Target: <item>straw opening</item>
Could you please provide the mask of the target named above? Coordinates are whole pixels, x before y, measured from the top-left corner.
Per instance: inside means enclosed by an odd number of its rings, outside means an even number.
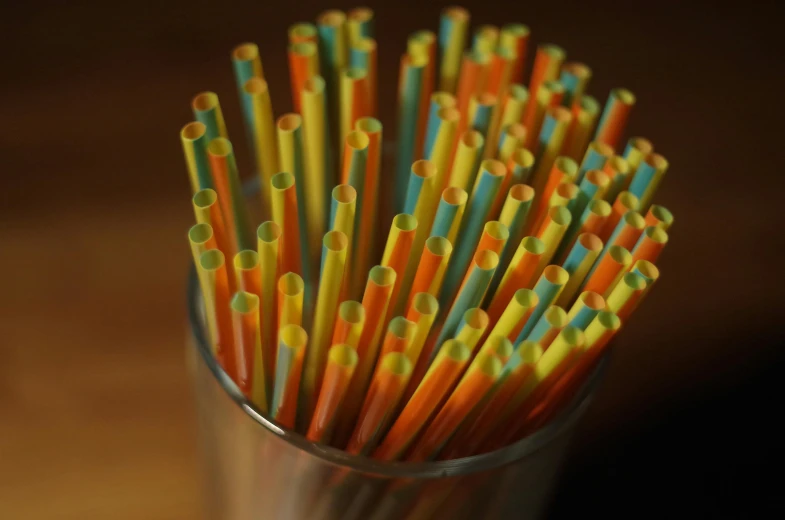
[[[365,310],[361,303],[353,300],[348,300],[341,303],[339,307],[339,315],[342,320],[352,324],[358,324],[363,322],[365,318]]]
[[[382,359],[379,367],[395,375],[402,376],[410,374],[413,368],[412,365],[407,356],[399,352],[392,352],[385,355]]]
[[[518,84],[514,84],[509,87],[508,91],[508,95],[512,98],[519,101],[524,101],[528,98],[529,94],[528,90],[522,85]]]
[[[388,332],[400,339],[410,339],[414,334],[416,330],[416,324],[413,322],[401,316],[397,316],[391,320],[388,326]]]
[[[382,123],[378,119],[370,117],[364,117],[356,121],[355,126],[357,130],[370,134],[378,133],[382,131]]]
[[[345,141],[346,145],[353,149],[358,150],[366,149],[369,144],[369,139],[368,135],[361,131],[355,131],[350,132],[346,137]]]
[[[506,336],[500,335],[489,337],[490,347],[490,353],[491,353],[501,358],[506,359],[510,357],[514,351],[514,347],[511,341]]]
[[[268,85],[266,81],[261,78],[253,77],[246,81],[243,87],[244,91],[249,94],[262,94],[268,90]]]
[[[290,47],[292,52],[300,56],[313,56],[317,54],[318,48],[316,44],[312,42],[299,42],[294,44]]]
[[[360,50],[365,52],[369,52],[373,51],[377,48],[377,44],[375,39],[368,37],[363,37],[352,45],[352,49]]]
[[[443,15],[453,21],[465,21],[469,20],[469,12],[465,9],[461,7],[450,7],[443,10]]]
[[[389,286],[395,284],[396,274],[395,269],[383,266],[374,266],[369,273],[369,279],[375,284],[379,286]]]
[[[579,167],[576,161],[575,161],[569,157],[561,156],[556,158],[554,165],[557,170],[563,173],[570,178],[574,178],[578,171]]]
[[[545,250],[545,246],[544,242],[540,239],[536,237],[532,236],[522,238],[521,245],[529,254],[535,255],[539,255],[543,254]]]
[[[316,94],[324,92],[326,84],[324,79],[320,76],[313,76],[306,80],[303,86],[303,90],[310,94]]]
[[[522,124],[518,123],[515,123],[508,125],[505,131],[505,134],[518,139],[523,139],[526,134],[526,129]]]
[[[483,250],[476,253],[474,257],[474,261],[479,269],[487,270],[496,268],[499,262],[499,258],[498,254],[493,251],[489,250]]]
[[[608,159],[608,163],[611,169],[616,172],[623,174],[629,173],[629,164],[625,158],[615,155]]]
[[[477,131],[473,130],[468,130],[462,135],[461,140],[462,143],[469,148],[473,149],[480,148],[484,143],[484,139],[481,133]]]
[[[567,208],[563,206],[556,206],[550,210],[550,217],[552,221],[561,226],[568,225],[571,220],[571,214]]]
[[[518,24],[515,23],[511,24],[507,24],[502,27],[502,32],[507,33],[511,35],[520,37],[527,36],[530,32],[530,28],[523,24]]]
[[[257,229],[257,239],[263,242],[270,243],[276,241],[280,238],[281,234],[281,229],[275,222],[271,221],[266,221],[261,224]]]
[[[342,25],[346,21],[346,17],[344,13],[340,11],[336,10],[328,10],[321,14],[317,19],[317,23],[320,25],[332,26],[336,27]]]
[[[659,244],[663,244],[667,243],[668,239],[668,235],[666,231],[659,227],[649,226],[644,232],[647,237],[653,241]]]
[[[610,215],[612,208],[610,204],[606,201],[601,199],[593,199],[589,204],[589,211],[593,214],[598,216],[602,218]]]
[[[347,78],[354,80],[359,80],[367,77],[367,72],[365,69],[357,67],[345,69],[344,74]]]
[[[181,135],[183,139],[192,140],[192,141],[200,138],[206,134],[206,128],[204,124],[200,122],[192,122],[187,124],[183,127],[181,131]]]
[[[356,191],[354,187],[348,184],[339,184],[333,188],[332,195],[333,199],[340,204],[349,204],[356,201]]]
[[[479,308],[470,308],[464,314],[463,319],[468,327],[479,330],[487,328],[490,320],[488,314],[483,310]]]
[[[556,121],[564,123],[570,121],[572,117],[571,111],[563,107],[559,106],[557,107],[553,107],[548,110],[550,114]]]
[[[567,326],[562,330],[561,334],[562,338],[567,344],[572,345],[578,345],[583,343],[584,339],[584,335],[582,331],[578,328],[573,326]]]
[[[622,217],[626,224],[635,229],[643,229],[645,226],[645,219],[641,214],[636,211],[629,211]]]
[[[452,107],[445,107],[438,110],[437,115],[441,120],[448,121],[458,121],[460,118],[460,112],[456,108]]]
[[[495,106],[497,100],[497,96],[489,92],[484,92],[476,96],[478,104],[488,107]]]
[[[608,157],[613,156],[614,152],[613,148],[609,145],[603,142],[599,141],[594,141],[588,146],[591,150],[602,156]]]
[[[561,183],[556,189],[556,193],[563,198],[567,200],[573,200],[577,195],[579,189],[576,184],[570,183]],[[562,206],[556,206],[559,207],[564,207]],[[552,210],[556,208],[555,206]]]
[[[294,185],[295,181],[294,177],[291,173],[287,172],[280,172],[272,176],[271,180],[271,184],[273,189],[280,190],[285,190],[290,188]]]
[[[370,8],[364,7],[360,7],[352,9],[348,13],[348,19],[353,21],[362,22],[370,20],[373,18],[373,12]]]
[[[669,225],[673,222],[674,218],[672,213],[668,209],[663,206],[659,205],[652,205],[650,209],[651,214],[659,221]]]
[[[233,151],[232,143],[227,139],[222,137],[217,137],[210,142],[208,146],[208,151],[211,155],[225,157],[231,155]]]
[[[668,167],[668,163],[667,159],[663,156],[655,153],[650,155],[646,160],[647,164],[651,165],[653,167],[658,170],[662,170]]]
[[[558,329],[562,328],[567,324],[568,320],[567,313],[560,307],[555,305],[550,307],[545,311],[543,315],[548,324],[552,327]]]
[[[625,248],[621,246],[616,245],[609,247],[608,253],[615,263],[622,265],[628,265],[631,261],[631,255],[629,251]]]
[[[642,137],[632,137],[629,141],[630,146],[639,151],[644,155],[650,154],[653,150],[653,145],[651,141],[646,138]]]
[[[591,74],[591,70],[586,64],[578,62],[571,62],[562,66],[562,70],[566,71],[571,74],[581,79],[589,77]]]
[[[428,293],[422,292],[417,294],[413,297],[412,306],[420,315],[435,315],[438,311],[439,307],[437,298]]]
[[[580,103],[580,107],[582,111],[586,114],[593,116],[599,113],[600,107],[599,103],[596,99],[589,95],[585,95],[581,97]]]
[[[254,59],[259,56],[259,50],[257,45],[253,43],[246,43],[236,46],[232,54],[233,58],[238,61],[249,61]]]
[[[601,170],[595,170],[589,170],[586,175],[587,179],[593,184],[597,186],[602,187],[607,186],[610,182],[610,177],[606,173]]]
[[[331,251],[342,251],[348,247],[348,240],[347,236],[343,232],[335,230],[329,232],[325,234],[322,242],[324,247]]]
[[[543,351],[541,346],[539,343],[529,340],[524,340],[519,346],[517,351],[522,361],[527,364],[534,364],[541,358]]]
[[[525,148],[521,147],[516,150],[513,154],[513,159],[514,163],[524,168],[529,168],[533,166],[534,162],[534,156],[531,151]]]
[[[467,360],[471,355],[471,350],[463,342],[453,339],[447,341],[442,345],[441,352],[444,352],[447,357],[456,361],[462,362]]]
[[[558,60],[563,60],[566,54],[562,48],[557,45],[553,44],[544,44],[540,46],[540,50],[551,58]]]
[[[659,278],[659,269],[651,262],[647,260],[638,260],[633,267],[644,277],[653,281]]]
[[[313,37],[317,35],[317,31],[316,27],[309,23],[300,23],[293,25],[290,29],[290,35],[297,37],[306,38]]]
[[[277,125],[280,130],[289,132],[294,131],[300,127],[302,123],[302,117],[298,114],[290,113],[292,114],[287,114],[279,118]]]
[[[442,257],[451,253],[453,248],[449,240],[444,237],[434,236],[428,238],[425,243],[425,246],[432,255]]]
[[[622,104],[630,105],[634,104],[636,100],[635,96],[632,92],[627,89],[623,88],[618,88],[613,90],[613,97],[619,100]]]
[[[202,253],[200,257],[200,261],[201,267],[205,270],[214,270],[219,268],[224,265],[225,260],[224,255],[220,250],[215,249],[211,249]]]
[[[288,346],[295,348],[304,347],[307,341],[307,332],[301,327],[294,324],[287,324],[279,329],[279,337],[281,342]]]
[[[515,184],[510,188],[509,192],[509,196],[514,200],[521,202],[531,201],[534,197],[534,190],[531,186],[524,184]]]
[[[280,277],[278,283],[278,288],[280,292],[287,296],[295,296],[302,293],[304,290],[304,283],[302,278],[295,273],[289,272]]]
[[[605,300],[602,296],[595,292],[591,291],[586,291],[581,294],[580,299],[583,304],[587,307],[593,310],[603,310],[605,307]]]
[[[454,107],[457,103],[455,96],[447,92],[437,92],[431,95],[431,99],[433,103],[442,108],[449,108]]]
[[[331,347],[328,353],[329,360],[334,363],[344,367],[350,367],[354,366],[358,363],[359,359],[358,355],[355,349],[348,345],[344,344],[339,344]]]
[[[509,230],[507,226],[498,221],[490,221],[485,224],[484,230],[487,234],[494,239],[499,240],[503,240],[505,241],[509,238],[510,234]]]
[[[217,193],[212,189],[206,189],[200,190],[195,193],[192,199],[194,205],[199,208],[207,208],[213,205],[217,200]]]
[[[481,169],[488,172],[492,175],[499,177],[506,175],[506,168],[503,163],[497,160],[491,159],[487,159],[482,161],[481,165]]]
[[[405,232],[414,231],[417,227],[417,219],[413,215],[407,214],[399,214],[394,217],[393,222],[393,227]]]
[[[502,362],[497,356],[490,354],[485,354],[477,357],[475,361],[476,367],[480,371],[487,376],[494,378],[499,375],[502,369]]]
[[[615,314],[609,311],[602,311],[598,314],[597,318],[604,328],[611,330],[617,330],[621,325],[621,321],[619,317]]]
[[[192,103],[193,109],[201,112],[210,110],[218,106],[219,103],[217,94],[213,92],[202,92],[194,97]]]
[[[464,189],[457,187],[451,187],[444,190],[442,195],[442,199],[447,203],[456,206],[465,204],[468,198],[468,194]]]
[[[624,275],[624,282],[627,286],[636,291],[643,290],[646,286],[646,282],[644,278],[639,274],[630,272]]]
[[[547,80],[542,83],[542,87],[544,91],[548,91],[552,94],[559,94],[564,92],[564,85],[557,80]]]
[[[257,295],[243,291],[238,291],[233,297],[231,301],[231,307],[234,311],[245,314],[256,312],[258,312],[259,306],[259,298]]]
[[[524,289],[518,289],[514,295],[515,300],[521,307],[526,308],[531,308],[537,305],[539,298],[533,290],[524,288]]]
[[[553,265],[548,265],[543,271],[543,275],[548,282],[555,285],[565,285],[569,278],[569,274],[566,270],[559,266]]]
[[[578,240],[582,247],[583,247],[589,251],[600,251],[603,247],[603,243],[601,239],[596,235],[592,233],[582,233],[578,238]]]
[[[190,241],[196,244],[203,244],[210,240],[213,236],[213,232],[212,227],[208,224],[204,223],[200,223],[195,225],[190,228],[188,235]]]
[[[626,191],[618,194],[618,200],[623,207],[632,210],[637,210],[640,205],[639,198],[630,192]]]
[[[416,176],[424,178],[429,178],[435,176],[437,172],[437,168],[432,162],[428,160],[422,159],[414,162],[412,166],[412,171]]]
[[[259,261],[258,252],[251,250],[244,250],[237,253],[234,258],[234,265],[237,270],[249,270],[257,268],[259,265]]]

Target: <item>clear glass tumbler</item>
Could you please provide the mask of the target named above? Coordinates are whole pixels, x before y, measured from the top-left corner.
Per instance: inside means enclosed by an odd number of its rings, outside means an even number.
[[[348,454],[338,449],[309,442],[304,436],[283,429],[259,413],[213,358],[207,341],[198,279],[192,267],[188,282],[189,337],[187,347],[187,359],[195,391],[200,449],[204,465],[206,518],[226,520],[272,519],[281,520],[318,520],[469,519],[540,518],[547,504],[575,426],[588,406],[607,360],[602,361],[571,404],[557,417],[543,428],[516,443],[494,452],[455,460],[420,463],[383,462]]]

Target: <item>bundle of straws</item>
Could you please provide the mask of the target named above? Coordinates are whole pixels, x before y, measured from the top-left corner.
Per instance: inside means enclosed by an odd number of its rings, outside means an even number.
[[[538,45],[527,87],[523,82],[530,31],[525,25],[480,26],[466,50],[470,14],[458,6],[442,11],[438,34],[425,30],[412,34],[401,59],[394,165],[385,168],[382,129],[377,113],[377,59],[373,12],[366,8],[322,13],[314,24],[300,23],[288,29],[291,94],[295,112],[275,117],[257,46],[247,42],[231,53],[248,141],[258,175],[261,222],[255,235],[217,94],[203,91],[192,100],[195,121],[182,128],[181,139],[191,183],[197,224],[188,233],[203,298],[205,321],[216,360],[262,414],[311,440],[382,460],[426,460],[459,458],[500,448],[538,429],[568,404],[621,328],[660,276],[655,263],[666,243],[673,217],[665,207],[650,204],[669,165],[646,138],[634,137],[619,147],[636,96],[626,89],[612,89],[602,112],[597,101],[585,92],[592,74],[587,64],[565,61],[565,51],[555,45]],[[383,250],[377,251],[376,238],[389,229]]]

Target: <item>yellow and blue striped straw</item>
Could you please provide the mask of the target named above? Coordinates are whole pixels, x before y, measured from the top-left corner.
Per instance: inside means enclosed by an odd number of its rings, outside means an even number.
[[[436,139],[440,123],[438,116],[439,111],[444,108],[453,108],[458,104],[455,96],[447,92],[439,91],[433,93],[431,97],[426,128],[423,150],[423,157],[429,158]]]
[[[228,139],[228,134],[217,94],[213,92],[206,91],[195,96],[192,101],[192,107],[195,119],[205,125],[208,146],[212,140],[221,137]]]
[[[655,153],[650,155],[639,165],[631,182],[629,188],[631,193],[639,198],[641,212],[646,212],[648,209],[653,197],[667,170],[669,165],[667,159],[661,155]]]
[[[521,149],[526,133],[525,127],[519,123],[513,123],[503,128],[499,138],[495,157],[506,165],[516,150]]]
[[[567,208],[570,212],[572,216],[571,222],[554,254],[555,258],[562,258],[572,244],[580,229],[583,222],[583,217],[588,205],[591,200],[602,200],[606,192],[610,185],[610,179],[607,174],[600,170],[590,170],[580,183],[576,197],[567,203]]]
[[[609,201],[614,201],[618,194],[628,186],[631,180],[630,176],[630,168],[628,163],[622,156],[614,155],[606,161],[603,171],[610,176],[610,185],[603,198]]]
[[[652,153],[654,148],[652,142],[643,137],[631,137],[628,141],[623,154],[623,158],[627,161],[630,168],[628,183],[634,175],[641,163]],[[623,189],[628,189],[628,185]]]
[[[346,66],[348,62],[348,42],[346,26],[346,16],[343,12],[336,10],[328,10],[317,16],[317,25],[319,45],[319,51],[320,71],[326,82],[328,103],[329,120],[335,125],[338,121],[337,117],[340,92],[339,91],[339,77],[341,72]]]
[[[439,306],[437,298],[431,294],[425,292],[421,292],[414,295],[406,315],[406,319],[414,323],[416,328],[414,336],[404,353],[413,365],[416,366],[425,343],[433,325],[439,310]]]
[[[263,203],[262,210],[269,216],[271,205],[270,180],[278,171],[278,152],[276,144],[276,133],[271,101],[267,82],[260,78],[252,78],[242,86],[242,101],[243,115],[255,161],[255,167],[259,176]]]
[[[264,75],[258,47],[255,43],[244,43],[237,46],[232,50],[231,57],[238,93],[238,97],[242,100],[244,85],[252,78],[257,78],[264,79]]]
[[[561,266],[549,265],[545,269],[533,289],[538,298],[538,302],[526,324],[524,325],[515,341],[513,342],[516,347],[524,340],[528,338],[534,327],[547,308],[551,306],[558,298],[569,278],[569,274]]]
[[[468,198],[468,194],[464,189],[457,187],[451,187],[443,190],[430,233],[430,237],[445,237],[450,243],[454,243],[461,224],[466,205]]]
[[[544,221],[536,236],[545,244],[545,250],[540,259],[538,271],[544,268],[552,259],[558,247],[572,220],[572,216],[565,206],[554,206],[548,212]]]
[[[360,236],[352,242],[356,244],[352,253],[352,277],[349,294],[358,299],[363,286],[372,261],[377,258],[376,253],[380,239],[374,231],[377,225],[380,185],[381,180],[381,167],[383,135],[382,123],[377,118],[368,117],[359,119],[354,128],[368,136],[368,143],[365,179],[363,184],[362,203],[358,209],[356,229]],[[385,202],[391,197],[384,197]]]
[[[373,38],[365,37],[352,44],[350,51],[350,58],[349,63],[351,68],[366,70],[368,89],[368,100],[367,105],[368,111],[368,115],[375,116],[377,113],[378,79],[377,64],[377,43]]]
[[[410,168],[415,159],[414,155],[420,106],[420,101],[423,85],[425,69],[429,59],[424,56],[413,56],[406,54],[402,57],[398,101],[398,136],[396,172],[395,176],[393,209],[394,213],[401,211],[404,205]]]
[[[571,301],[579,287],[581,287],[589,271],[592,267],[599,256],[603,248],[603,243],[596,235],[589,233],[579,235],[573,246],[562,265],[562,266],[568,273],[570,277],[561,294],[557,302],[558,305],[565,306]]]
[[[203,189],[213,189],[213,184],[212,175],[207,156],[207,145],[206,128],[204,124],[197,121],[186,124],[181,130],[180,134],[182,146],[192,190],[194,194]]]
[[[488,340],[498,336],[502,337],[509,338],[517,328],[522,327],[525,322],[540,300],[537,295],[532,289],[522,288],[515,292],[500,315],[489,335]],[[496,316],[489,316],[492,321]]]
[[[594,292],[584,291],[577,299],[567,315],[570,325],[574,326],[584,331],[598,314],[606,308],[606,303],[604,298],[600,295]]]
[[[365,38],[373,38],[375,34],[375,19],[373,10],[367,7],[359,7],[349,10],[347,14],[348,40],[350,46],[354,46],[360,41]]]
[[[607,160],[613,156],[613,148],[606,144],[598,141],[593,141],[587,148],[576,177],[575,181],[578,185],[582,181],[586,173],[590,170],[603,170]]]
[[[523,184],[515,184],[510,188],[498,221],[510,231],[509,239],[500,257],[500,267],[497,271],[491,286],[491,294],[495,291],[506,269],[522,238],[527,217],[531,208],[534,195],[534,191],[530,186]]]
[[[452,166],[448,182],[448,187],[456,187],[470,192],[474,186],[475,180],[485,143],[485,139],[480,132],[473,130],[467,130],[458,138]]]
[[[441,12],[438,38],[440,69],[439,90],[454,93],[456,88],[462,57],[466,42],[470,17],[469,12],[461,7],[448,7]]]
[[[523,84],[513,84],[509,86],[506,94],[502,100],[503,105],[500,126],[503,128],[515,123],[522,123],[526,105],[529,99],[529,91]]]
[[[438,111],[436,116],[434,141],[430,150],[424,157],[432,162],[436,168],[435,183],[435,187],[436,193],[440,193],[447,185],[447,177],[449,166],[451,161],[455,143],[455,139],[460,116],[459,112],[454,108],[443,108]]]
[[[572,106],[573,120],[567,137],[563,146],[562,154],[567,156],[576,161],[581,160],[590,140],[600,112],[600,106],[597,100],[592,96],[585,94],[579,101]]]
[[[534,325],[526,341],[533,341],[541,345],[544,350],[546,350],[563,328],[569,324],[569,319],[567,313],[560,307],[556,305],[552,305],[545,310]]]
[[[531,175],[535,160],[532,152],[525,148],[521,147],[514,151],[507,165],[510,171],[511,184],[515,184],[528,183]]]
[[[562,100],[562,106],[570,108],[576,103],[580,101],[592,76],[592,70],[585,64],[578,62],[571,62],[562,65],[559,82],[564,86],[564,96]]]
[[[276,339],[278,327],[277,318],[277,300],[276,289],[279,272],[279,241],[281,234],[281,228],[273,221],[265,221],[257,229],[257,249],[261,274],[261,285],[262,289],[261,296],[262,357],[265,365],[265,379],[268,386],[266,395],[272,395],[272,385],[275,373],[275,363],[277,352]]]
[[[514,53],[515,57],[515,61],[512,68],[511,81],[514,83],[522,83],[526,60],[527,48],[530,35],[530,30],[528,26],[518,23],[508,23],[501,27],[498,44],[500,48],[505,48]]]
[[[548,174],[551,170],[555,161],[560,154],[564,140],[572,118],[570,111],[562,107],[548,107],[540,131],[535,154],[535,169],[531,183],[536,193],[541,193],[547,181]]]
[[[471,96],[468,107],[467,120],[468,128],[478,131],[483,136],[484,142],[480,155],[484,158],[489,158],[486,154],[486,149],[494,150],[493,140],[489,141],[492,137],[490,131],[498,110],[498,97],[488,92],[485,92]]]
[[[526,147],[532,149],[536,149],[541,136],[542,129],[548,110],[561,106],[556,102],[562,99],[564,88],[562,84],[554,80],[547,80],[541,85],[536,94],[531,90],[532,98],[528,104],[525,116],[524,123],[527,129]]]

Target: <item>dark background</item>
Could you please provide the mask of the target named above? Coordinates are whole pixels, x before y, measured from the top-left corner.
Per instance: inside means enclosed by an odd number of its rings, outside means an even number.
[[[290,109],[285,28],[331,7],[355,7],[347,2],[20,2],[1,8],[0,36],[3,46],[0,91],[0,274],[0,518],[195,518],[200,514],[190,392],[183,360],[185,331],[184,282],[189,255],[185,235],[192,218],[178,131],[191,117],[189,99],[203,89],[218,92],[238,152],[241,174],[250,174],[228,53],[244,40],[258,42],[277,117]],[[558,518],[585,514],[749,517],[782,506],[782,416],[782,348],[783,184],[782,137],[783,55],[777,46],[783,32],[773,5],[663,2],[467,2],[473,25],[519,21],[531,26],[530,61],[535,43],[554,42],[594,69],[589,91],[603,103],[611,87],[626,86],[638,95],[627,134],[648,136],[672,164],[656,200],[673,211],[676,221],[660,265],[662,278],[617,345],[606,381],[579,433],[551,514]],[[399,57],[409,33],[422,28],[437,30],[440,4],[407,1],[369,4],[377,12],[380,100],[395,100]],[[379,103],[387,132],[394,126],[393,102]]]

